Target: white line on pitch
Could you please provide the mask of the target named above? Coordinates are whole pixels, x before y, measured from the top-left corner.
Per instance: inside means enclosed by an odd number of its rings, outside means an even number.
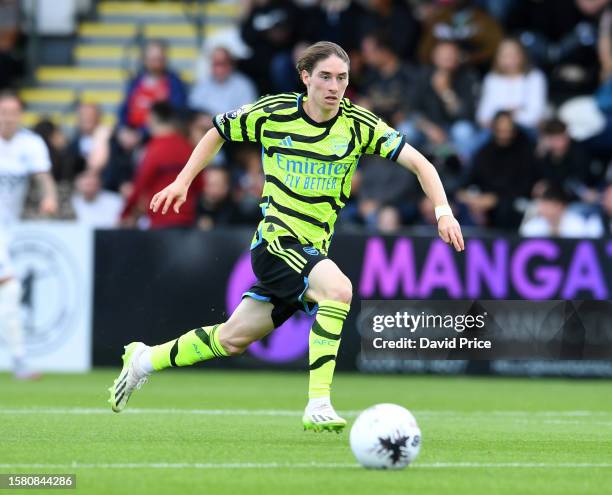
[[[272,409],[191,409],[169,408],[128,408],[122,414],[167,414],[206,415],[261,416],[286,416],[290,417],[301,416],[304,411],[298,410]],[[421,417],[434,416],[505,416],[514,417],[518,416],[561,417],[579,417],[606,416],[612,415],[612,411],[591,411],[587,410],[569,411],[514,411],[510,410],[502,411],[497,410],[491,411],[464,411],[442,410],[413,410],[414,414]],[[28,408],[0,408],[0,414],[12,415],[45,414],[76,415],[103,414],[110,414],[110,408],[81,408],[32,407]],[[350,410],[352,411],[339,411],[342,415],[351,416],[357,416],[361,411]]]
[[[273,462],[269,463],[161,463],[85,463],[73,462],[64,464],[22,463],[0,464],[0,469],[140,469],[271,469],[297,469],[316,468],[323,469],[356,468],[361,467],[353,463],[277,463]],[[433,463],[419,463],[412,465],[413,469],[493,468],[527,468],[538,469],[561,468],[594,469],[601,468],[612,468],[612,463],[542,463],[512,462],[489,463],[467,462],[437,462]]]

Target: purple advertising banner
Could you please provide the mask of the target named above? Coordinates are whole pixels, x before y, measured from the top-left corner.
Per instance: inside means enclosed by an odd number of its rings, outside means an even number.
[[[365,242],[359,281],[359,295],[363,298],[391,299],[400,296],[406,299],[428,299],[436,292],[447,299],[474,299],[478,298],[539,300],[583,298],[601,300],[610,299],[610,277],[612,270],[612,241],[558,241],[543,239],[497,239],[491,240],[467,239],[465,253],[459,255],[439,239],[432,240],[400,238],[391,240],[378,237],[370,237]]]
[[[522,239],[515,237],[467,238],[465,253],[456,253],[436,237],[373,236],[337,233],[329,255],[353,283],[354,296],[337,363],[337,369],[356,369],[361,342],[355,330],[362,300],[465,300],[472,299],[503,300],[608,300],[612,293],[612,240],[574,240]],[[157,343],[169,340],[191,328],[225,321],[255,280],[250,264],[249,242],[252,234],[250,230],[222,230],[211,232],[187,231],[140,232],[130,231],[97,231],[96,236],[94,318],[94,363],[98,365],[116,365],[117,349],[134,339]],[[239,359],[214,361],[206,366],[267,366],[302,369],[307,361],[307,338],[312,319],[298,313],[281,327],[250,347],[247,353]]]

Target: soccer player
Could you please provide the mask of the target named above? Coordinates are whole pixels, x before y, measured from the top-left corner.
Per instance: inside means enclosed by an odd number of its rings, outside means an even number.
[[[15,278],[8,254],[9,230],[19,217],[27,191],[29,177],[34,176],[43,192],[40,208],[41,214],[50,215],[56,213],[58,206],[55,185],[49,172],[51,165],[48,150],[42,138],[28,130],[21,128],[22,104],[17,95],[11,92],[1,92],[0,97],[0,334],[8,345],[13,362],[14,376],[19,379],[29,379],[36,378],[37,374],[30,371],[26,366],[23,328],[21,318],[21,287],[19,281]]]
[[[265,183],[261,205],[263,216],[251,244],[252,267],[259,281],[243,295],[242,301],[227,321],[194,329],[166,343],[151,347],[139,342],[127,344],[121,373],[110,388],[112,409],[117,413],[124,408],[132,392],[143,384],[151,372],[220,357],[241,354],[253,342],[265,336],[299,310],[316,316],[309,338],[309,399],[303,417],[304,429],[341,431],[347,422],[335,412],[330,401],[330,389],[343,325],[350,307],[352,292],[351,282],[327,255],[337,215],[350,194],[351,177],[362,153],[374,154],[397,162],[417,174],[424,191],[436,206],[439,235],[458,251],[465,249],[460,227],[453,216],[441,182],[433,165],[405,141],[404,137],[375,115],[343,98],[349,75],[349,59],[342,47],[330,42],[318,42],[307,49],[297,63],[297,70],[306,88],[306,94],[281,94],[263,97],[254,103],[215,117],[214,126],[201,140],[176,180],[153,197],[150,207],[165,214],[172,206],[176,212],[185,201],[189,185],[221,148],[224,141],[247,141],[261,144]]]

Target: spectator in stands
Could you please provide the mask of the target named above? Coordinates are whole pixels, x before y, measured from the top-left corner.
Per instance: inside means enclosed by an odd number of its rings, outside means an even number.
[[[547,99],[546,81],[542,72],[538,69],[531,67],[525,50],[519,41],[508,37],[499,45],[493,65],[492,71],[488,73],[484,79],[481,96],[477,111],[477,119],[480,125],[488,128],[495,114],[501,110],[510,112],[515,122],[526,129],[535,130],[545,114]]]
[[[598,69],[596,49],[597,39],[597,19],[610,0],[526,0],[514,3],[508,19],[508,26],[510,31],[517,34],[535,63],[546,71],[552,100],[558,104],[574,96],[593,92],[598,82]]]
[[[21,33],[20,30],[20,6],[18,0],[3,0],[0,5],[0,89],[14,87],[18,77],[24,74],[24,62],[22,58],[18,53],[18,47]]]
[[[390,44],[399,57],[404,61],[414,61],[415,57],[415,53],[420,33],[420,27],[413,14],[412,9],[408,7],[404,1],[398,0],[366,0],[364,4],[367,10],[362,27],[364,33],[386,33]]]
[[[243,146],[236,155],[237,162],[242,165],[237,178],[237,187],[233,196],[234,201],[236,205],[240,223],[252,225],[256,225],[261,218],[261,210],[260,206],[264,183],[264,177],[261,159],[261,152],[256,146]]]
[[[431,54],[437,41],[446,40],[458,42],[465,53],[465,62],[470,65],[477,66],[483,71],[488,67],[503,36],[502,29],[498,22],[485,11],[475,5],[469,0],[436,0],[436,7],[424,21],[423,32],[419,47],[419,60],[426,65],[431,59]]]
[[[435,213],[435,208],[432,202],[426,195],[422,194],[417,201],[418,214],[416,222],[419,226],[425,226],[433,228],[437,228],[437,221]],[[459,218],[459,214],[455,213],[455,217]]]
[[[536,151],[537,158],[536,163],[536,182],[532,194],[535,198],[541,196],[547,183],[562,188],[565,194],[571,199],[578,199],[585,202],[593,203],[597,200],[598,196],[595,190],[587,186],[591,182],[589,178],[590,160],[584,149],[569,136],[566,125],[558,119],[554,118],[544,122]]]
[[[235,62],[229,50],[222,47],[218,47],[213,50],[210,60],[210,73],[207,78],[197,81],[193,87],[189,96],[189,107],[194,110],[214,115],[237,109],[243,105],[255,101],[257,97],[255,86],[250,79],[235,69]]]
[[[141,149],[140,144],[141,135],[138,130],[125,126],[127,127],[116,127],[108,142],[108,151],[100,153],[98,164],[104,164],[101,169],[94,166],[91,167],[96,170],[101,170],[101,176],[103,184],[103,188],[107,190],[120,192],[125,199],[131,194],[132,188],[132,182],[138,161],[138,157]],[[107,157],[106,163],[103,161]]]
[[[201,190],[198,200],[197,211],[197,224],[200,229],[205,230],[209,230],[220,225],[230,225],[236,223],[237,215],[236,208],[231,197],[231,178],[227,169],[217,166],[213,166],[206,169],[204,173],[204,187],[199,189],[191,188],[195,190]]]
[[[130,81],[126,90],[125,97],[119,112],[119,126],[129,126],[136,129],[145,130],[148,120],[149,109],[156,102],[169,102],[172,107],[179,111],[186,107],[186,89],[179,76],[167,68],[167,44],[161,40],[153,40],[148,42],[144,50],[144,66],[137,76]]]
[[[201,175],[197,178],[179,212],[170,209],[167,214],[153,213],[148,206],[153,195],[174,180],[189,158],[193,148],[190,142],[176,130],[176,115],[171,106],[165,102],[157,102],[151,108],[148,124],[152,135],[144,150],[143,157],[135,176],[133,190],[129,197],[122,214],[122,219],[126,225],[134,225],[139,214],[145,212],[151,228],[184,227],[192,227],[195,223],[195,216],[197,192],[201,187]]]
[[[95,228],[113,228],[118,226],[124,202],[120,194],[102,190],[100,176],[96,171],[90,169],[81,173],[76,180],[76,191],[72,194],[71,202],[77,221],[85,225]]]
[[[81,103],[77,109],[78,121],[76,131],[72,139],[69,143],[67,149],[73,172],[75,176],[79,174],[89,166],[92,166],[90,158],[95,151],[99,141],[107,141],[110,137],[110,131],[108,127],[101,124],[101,114],[98,106],[91,103]],[[102,167],[94,166],[98,169]]]
[[[186,133],[191,144],[195,148],[201,139],[213,126],[213,118],[211,114],[196,111],[191,113],[188,119]],[[214,157],[211,162],[212,165],[222,165],[226,163],[226,151],[225,146]]]
[[[591,124],[598,120],[603,121],[602,128],[592,127],[598,131],[595,135],[588,136],[584,141],[585,146],[595,155],[607,161],[612,157],[612,8],[607,10],[602,14],[599,27],[598,54],[601,67],[600,78],[601,82],[594,96],[596,107],[586,114],[585,123]]]
[[[361,170],[357,201],[358,222],[371,229],[375,229],[379,210],[385,205],[394,205],[400,208],[400,213],[402,217],[402,223],[409,223],[414,213],[412,202],[406,198],[413,198],[419,189],[415,176],[402,167],[398,167],[392,162],[370,155],[364,155],[359,162],[359,169]],[[345,219],[349,220],[345,215]]]
[[[209,113],[193,111],[191,114],[187,123],[187,135],[193,147],[197,146],[202,137],[213,127],[213,117]]]
[[[338,44],[344,48],[351,58],[353,53],[360,50],[362,39],[365,31],[377,28],[367,24],[366,15],[373,16],[374,12],[367,12],[360,3],[349,0],[327,0],[317,2],[305,10],[304,20],[310,24],[305,30],[309,39],[316,40],[324,39]],[[300,21],[304,22],[301,17]]]
[[[603,236],[604,228],[600,218],[596,215],[586,216],[572,210],[568,205],[569,199],[561,187],[557,184],[548,184],[535,205],[535,215],[526,218],[519,230],[520,235],[530,237],[594,238]]]
[[[43,118],[33,127],[33,131],[41,137],[47,146],[51,160],[53,177],[56,182],[66,181],[71,182],[75,179],[76,174],[72,167],[67,150],[67,139],[61,128],[47,118]]]
[[[402,220],[400,212],[396,207],[390,205],[386,205],[379,209],[377,214],[376,229],[379,232],[383,234],[395,234],[402,228]]]
[[[457,192],[457,199],[468,208],[473,221],[478,225],[487,226],[503,229],[515,229],[520,224],[521,214],[516,208],[516,201],[520,198],[528,198],[533,186],[533,172],[534,152],[529,138],[515,125],[511,112],[501,111],[495,117],[492,124],[493,136],[475,156],[473,166],[464,189]]]
[[[415,114],[413,120],[401,129],[413,145],[422,146],[426,142],[429,148],[450,143],[460,156],[467,159],[472,155],[476,130],[473,123],[475,117],[476,95],[478,88],[478,76],[472,69],[461,66],[461,54],[459,46],[454,41],[442,41],[437,43],[432,53],[432,65],[424,68],[417,79],[412,98],[412,110]]]
[[[242,61],[240,68],[253,79],[258,88],[260,94],[266,94],[273,91],[273,81],[274,75],[271,69],[275,64],[275,59],[279,56],[286,59],[301,36],[300,27],[300,9],[293,2],[278,0],[248,0],[241,24],[241,34],[243,41],[252,49],[252,54],[249,59]]]
[[[55,182],[57,195],[58,205],[57,218],[64,219],[71,219],[73,214],[70,205],[70,196],[72,192],[74,179],[77,174],[74,169],[74,165],[67,150],[67,139],[62,129],[49,119],[44,118],[33,127],[33,131],[41,137],[45,143],[47,147],[51,161],[51,173]],[[24,218],[37,218],[38,191],[35,189],[30,189],[26,198],[24,209]]]
[[[369,69],[364,78],[362,89],[362,97],[358,100],[359,104],[371,110],[393,126],[397,126],[406,119],[409,111],[409,98],[407,93],[414,85],[414,72],[400,60],[389,37],[383,33],[374,33],[366,36],[362,44],[362,52]]]

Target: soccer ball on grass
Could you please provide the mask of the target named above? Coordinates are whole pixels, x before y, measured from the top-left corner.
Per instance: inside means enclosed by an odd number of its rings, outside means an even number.
[[[393,404],[377,404],[363,411],[357,418],[351,429],[350,436],[350,443],[353,453],[360,464],[366,468],[389,469],[401,469],[410,464],[418,455],[421,444],[421,432],[414,417],[406,408]]]

